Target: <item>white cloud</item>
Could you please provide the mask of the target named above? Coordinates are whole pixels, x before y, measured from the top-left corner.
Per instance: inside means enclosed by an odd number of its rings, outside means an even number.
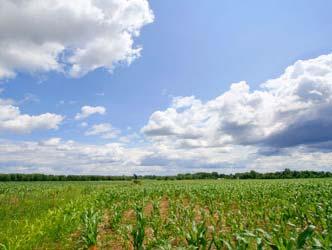
[[[35,130],[57,129],[59,125],[62,121],[64,117],[60,115],[50,113],[46,113],[39,115],[35,115],[21,114],[20,109],[12,104],[12,103],[5,100],[0,100],[0,132],[4,132],[21,133],[21,134],[25,133],[29,133]]]
[[[87,122],[84,122],[80,123],[80,126],[83,127],[87,127],[88,125],[88,123]]]
[[[257,148],[250,146],[230,146],[223,148],[194,148],[190,150],[151,146],[130,147],[120,143],[112,143],[97,145],[80,143],[72,141],[66,141],[59,138],[52,138],[39,142],[25,141],[27,142],[0,141],[0,167],[3,172],[22,172],[26,173],[39,172],[53,174],[97,174],[110,175],[155,174],[168,175],[187,172],[214,171],[225,173],[243,172],[252,170],[267,172],[281,170],[285,168],[309,170],[318,170],[331,171],[332,152],[307,152],[301,148],[297,147],[290,150],[286,153],[278,155],[266,156],[257,154]]]
[[[78,120],[84,119],[89,117],[90,116],[94,114],[98,114],[102,115],[106,114],[106,108],[102,106],[94,106],[96,107],[90,106],[84,106],[81,108],[81,112],[76,114],[75,119]]]
[[[266,81],[259,90],[251,91],[247,82],[233,83],[229,90],[214,99],[204,102],[192,96],[175,98],[167,109],[154,112],[146,125],[142,129],[146,140],[142,140],[134,131],[130,134],[121,136],[119,131],[107,123],[96,124],[86,131],[86,135],[92,135],[113,139],[116,143],[94,145],[62,140],[58,138],[53,138],[39,142],[22,142],[0,141],[0,167],[5,166],[2,171],[13,172],[16,168],[26,172],[33,172],[91,174],[175,174],[181,172],[214,171],[226,173],[240,172],[254,170],[264,172],[276,171],[284,168],[331,171],[332,151],[332,54],[305,61],[299,61],[290,67],[278,78]],[[17,116],[13,110],[0,113],[0,117],[6,117],[7,120]],[[1,106],[15,106],[7,103]]]
[[[40,72],[56,71],[67,73],[73,77],[78,77],[98,68],[105,68],[110,71],[119,63],[125,63],[130,64],[135,58],[139,57],[141,48],[134,45],[134,37],[138,36],[142,27],[147,24],[153,22],[153,15],[147,0],[74,0],[70,1],[64,0],[35,0],[25,1],[1,0],[0,5],[0,78],[10,78],[15,77],[17,71]]]
[[[112,139],[117,137],[120,133],[121,132],[117,129],[113,128],[111,124],[109,123],[100,123],[102,124],[97,124],[92,126],[89,130],[85,131],[87,132],[84,134],[88,136],[97,135],[105,139]]]
[[[205,103],[193,97],[185,97],[175,98],[171,106],[163,111],[157,111],[152,114],[147,125],[143,127],[142,132],[152,140],[179,147],[221,147],[229,145],[264,145],[276,147],[286,147],[332,140],[332,134],[331,130],[332,122],[332,54],[328,54],[314,59],[303,61],[298,61],[287,69],[280,77],[263,83],[261,90],[250,91],[249,86],[246,82],[232,84],[229,91]]]
[[[72,141],[59,140],[58,138],[52,138],[48,140],[40,142],[34,142],[30,141],[22,142],[0,141],[0,165],[2,172],[24,172],[28,173],[35,172],[39,172],[57,174],[102,174],[106,175],[111,174],[115,175],[124,174],[130,174],[137,172],[136,165],[139,169],[139,161],[148,153],[141,150],[125,148],[120,144],[116,143],[101,145],[82,144]]]
[[[49,146],[55,146],[60,145],[61,139],[62,138],[55,137],[53,138],[51,138],[40,142],[40,145]]]
[[[332,157],[332,152],[319,152],[321,151],[313,152],[309,152],[301,147],[295,147],[287,150],[284,154],[280,154],[268,156],[264,156],[259,155],[252,161],[247,163],[245,171],[253,170],[261,172],[270,172],[281,171],[287,168],[294,170],[304,170],[327,171],[332,171],[332,165],[331,167]]]
[[[4,105],[14,105],[17,103],[12,99],[4,99],[0,98],[0,106],[2,105],[6,106]]]

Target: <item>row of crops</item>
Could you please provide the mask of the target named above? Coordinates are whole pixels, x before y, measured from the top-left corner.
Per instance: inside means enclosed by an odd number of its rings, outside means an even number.
[[[146,181],[142,183],[124,182],[81,182],[25,183],[0,183],[0,249],[332,249],[332,179],[327,179],[305,180],[252,180],[242,181],[232,180],[198,181]]]

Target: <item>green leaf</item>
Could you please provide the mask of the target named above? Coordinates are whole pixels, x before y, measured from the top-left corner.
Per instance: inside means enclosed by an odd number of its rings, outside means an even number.
[[[315,226],[311,225],[310,225],[302,231],[299,235],[297,239],[297,248],[302,249],[304,246],[308,238],[309,238],[313,235],[315,228]]]

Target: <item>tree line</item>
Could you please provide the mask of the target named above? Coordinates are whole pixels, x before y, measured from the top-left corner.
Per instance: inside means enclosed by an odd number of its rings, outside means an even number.
[[[283,170],[285,171],[265,173],[261,173],[254,171],[240,173],[230,174],[224,174],[216,172],[204,172],[192,173],[180,174],[169,176],[148,175],[120,176],[111,176],[89,175],[57,175],[35,174],[22,174],[18,173],[6,174],[0,174],[0,182],[15,181],[120,181],[136,179],[145,180],[143,179],[158,180],[183,180],[206,179],[284,179],[307,178],[325,178],[332,177],[332,172],[316,171],[295,171],[288,169]]]

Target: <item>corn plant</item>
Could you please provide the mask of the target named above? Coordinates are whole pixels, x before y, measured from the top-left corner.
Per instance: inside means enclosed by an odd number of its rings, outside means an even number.
[[[140,250],[144,249],[144,245],[143,245],[145,233],[145,224],[146,224],[143,213],[143,210],[141,206],[136,206],[135,210],[136,216],[136,224],[132,229],[131,233],[133,240],[133,246],[135,250]]]
[[[191,227],[187,233],[185,235],[186,240],[189,246],[194,248],[195,249],[206,249],[208,242],[206,235],[207,231],[207,229],[206,225],[204,221],[197,224],[195,221],[193,221]]]
[[[227,249],[276,249],[280,250],[297,249],[332,249],[332,179],[304,179],[302,180],[256,180],[238,181],[226,180],[220,181],[206,180],[184,181],[145,181],[138,185],[134,185],[130,182],[77,182],[55,183],[46,182],[24,183],[0,183],[0,250],[6,249],[73,249],[97,247],[104,249]]]
[[[92,249],[96,248],[97,243],[98,229],[98,225],[100,221],[101,217],[100,218],[100,213],[93,208],[89,208],[84,211],[81,217],[82,222],[83,224],[83,228],[81,238],[85,246],[86,247]]]

